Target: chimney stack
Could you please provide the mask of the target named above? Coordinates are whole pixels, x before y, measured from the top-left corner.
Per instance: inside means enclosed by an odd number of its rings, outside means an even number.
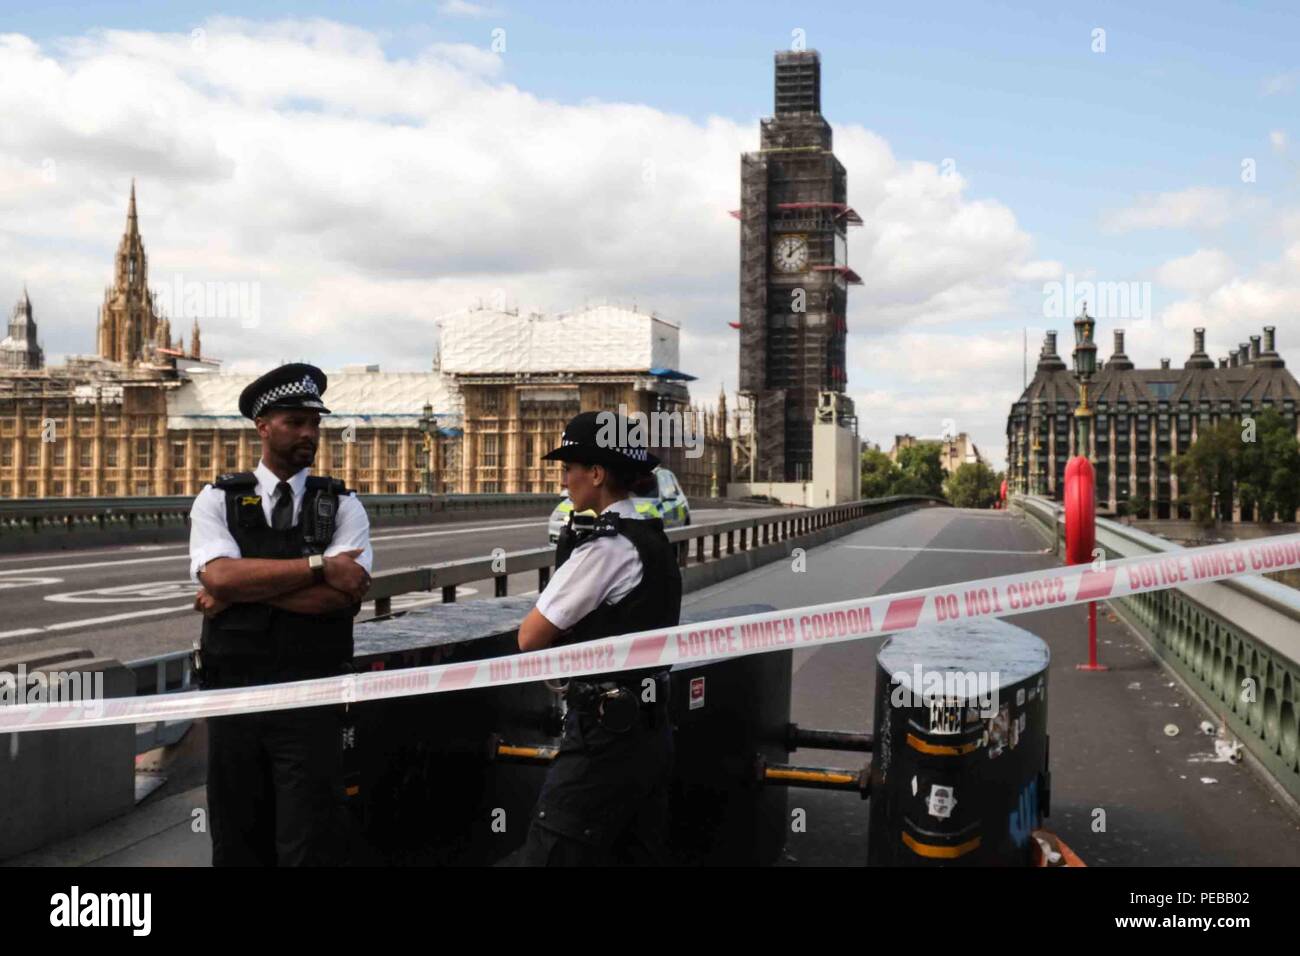
[[[1221,357],[1218,361],[1218,366],[1220,369],[1228,367],[1228,360]]]
[[[1264,326],[1263,347],[1258,362],[1261,367],[1284,367],[1284,362],[1277,353],[1275,347],[1275,326]]]
[[[1229,353],[1227,360],[1227,366],[1233,368],[1238,367],[1239,361],[1239,351],[1234,351]]]
[[[1161,369],[1169,369],[1171,361],[1169,358],[1161,358],[1160,363]]]
[[[1250,348],[1249,343],[1239,343],[1238,350],[1238,366],[1244,366],[1249,364],[1249,352]]]
[[[1124,351],[1125,331],[1117,328],[1113,331],[1114,343],[1114,352],[1105,367],[1109,369],[1120,370],[1129,370],[1133,368],[1133,364]]]
[[[1260,357],[1260,349],[1261,337],[1258,335],[1249,336],[1250,340],[1250,358],[1253,365]]]
[[[1214,368],[1214,361],[1205,353],[1205,328],[1194,328],[1194,351],[1185,363],[1185,368]]]
[[[1036,370],[1045,371],[1054,371],[1066,369],[1065,364],[1057,353],[1057,331],[1050,330],[1045,333],[1045,339],[1039,361]]]

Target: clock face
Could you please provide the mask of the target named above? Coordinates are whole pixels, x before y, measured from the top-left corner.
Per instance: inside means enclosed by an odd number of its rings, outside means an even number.
[[[808,247],[806,238],[802,236],[786,236],[777,240],[774,247],[773,262],[777,271],[785,273],[792,273],[801,271],[806,267],[808,260]]]

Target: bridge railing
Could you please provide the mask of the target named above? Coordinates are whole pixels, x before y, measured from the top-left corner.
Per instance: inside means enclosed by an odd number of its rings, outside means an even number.
[[[1213,582],[1182,585],[1109,602],[1115,611],[1146,638],[1152,648],[1202,701],[1221,718],[1252,755],[1293,798],[1300,799],[1300,591],[1256,574]],[[1107,519],[1097,519],[1097,544],[1111,558],[1182,551],[1181,545]],[[1046,540],[1051,540],[1059,554],[1064,537],[1064,521],[1061,507],[1048,499],[1025,496],[1012,499],[1012,504]]]
[[[822,529],[903,508],[948,502],[926,496],[890,496],[813,509],[792,508],[773,514],[739,518],[669,529],[667,535],[676,546],[679,566],[687,568],[816,532]],[[554,563],[555,547],[551,546],[382,572],[375,574],[368,599],[375,601],[377,618],[392,613],[392,598],[404,594],[440,590],[443,603],[455,602],[457,586],[492,579],[495,597],[506,596],[509,575],[537,571],[538,591],[546,587]]]
[[[765,549],[771,560],[774,545],[792,546],[799,538],[812,545],[817,538],[844,532],[843,524],[865,524],[920,507],[949,504],[942,499],[923,496],[892,496],[815,509],[792,508],[773,515],[741,518],[671,529],[666,534],[676,546],[679,565],[688,570],[736,556],[753,556],[759,564]],[[392,598],[408,594],[440,590],[443,603],[455,602],[457,586],[492,579],[495,598],[507,595],[508,575],[537,571],[539,592],[547,585],[555,557],[554,545],[483,557],[377,572],[366,600],[375,602],[374,620],[393,615]],[[173,693],[193,689],[190,651],[177,651],[125,663],[136,676],[137,694]],[[137,754],[178,740],[191,721],[183,720],[137,726]]]
[[[185,527],[194,500],[193,496],[0,499],[0,537],[95,530],[104,531],[144,528],[162,529]],[[416,521],[444,514],[470,513],[487,515],[522,508],[542,509],[559,502],[559,494],[527,494],[359,495],[373,523],[381,524],[408,519]]]

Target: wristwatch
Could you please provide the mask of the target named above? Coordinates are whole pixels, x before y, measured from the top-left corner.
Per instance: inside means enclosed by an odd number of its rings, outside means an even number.
[[[314,582],[318,584],[323,582],[325,578],[325,569],[323,556],[319,554],[313,554],[308,557],[308,563],[313,575]]]

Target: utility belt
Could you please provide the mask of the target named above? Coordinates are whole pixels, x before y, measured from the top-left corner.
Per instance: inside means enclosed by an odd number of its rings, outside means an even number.
[[[647,676],[654,682],[652,694],[650,687],[642,682],[631,682],[624,680],[604,680],[592,681],[573,679],[569,681],[565,694],[569,708],[593,719],[603,728],[615,733],[624,733],[636,727],[650,728],[658,726],[659,722],[666,719],[670,690],[669,672],[665,670]]]
[[[353,670],[348,662],[332,663],[318,662],[285,664],[270,658],[224,655],[201,652],[197,647],[191,651],[191,662],[198,685],[203,690],[253,686],[307,680],[344,674]]]

